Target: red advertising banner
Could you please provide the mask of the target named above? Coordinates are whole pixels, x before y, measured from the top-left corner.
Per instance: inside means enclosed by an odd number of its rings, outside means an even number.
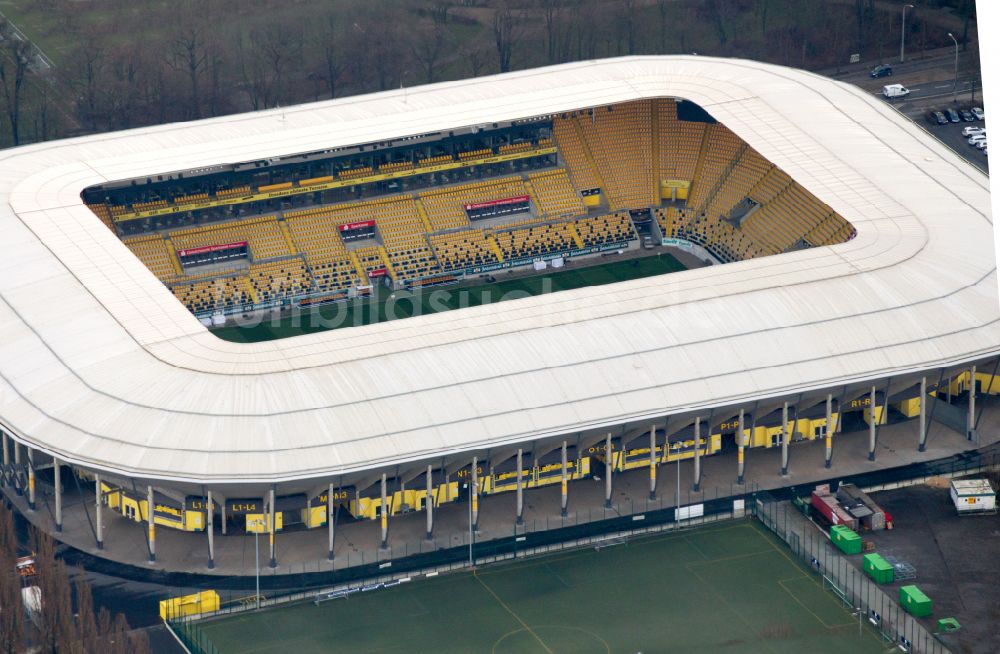
[[[489,207],[502,206],[514,204],[526,203],[530,200],[530,196],[526,195],[517,196],[478,203],[468,203],[463,205],[466,211],[472,211]]]
[[[368,220],[357,222],[338,225],[338,230],[342,232],[347,231],[363,228],[376,227],[376,220]]]
[[[383,267],[381,268],[373,269],[366,274],[370,278],[386,277],[388,274],[387,268]]]
[[[188,249],[180,250],[176,251],[179,257],[184,257],[215,252],[243,247],[247,247],[248,243],[244,241],[242,242],[238,242],[214,245]]]

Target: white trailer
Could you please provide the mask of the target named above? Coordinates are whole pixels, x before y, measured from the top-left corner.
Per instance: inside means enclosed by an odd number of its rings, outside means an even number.
[[[987,479],[970,479],[968,480],[952,480],[950,486],[950,495],[959,515],[977,513],[996,513],[996,493]]]

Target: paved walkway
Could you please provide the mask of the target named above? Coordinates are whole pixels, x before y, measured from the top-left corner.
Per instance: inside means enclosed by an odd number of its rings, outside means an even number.
[[[917,420],[881,426],[875,463],[867,460],[868,430],[836,435],[832,471],[825,468],[823,441],[793,443],[789,448],[789,475],[780,476],[780,448],[746,450],[746,486],[737,486],[735,451],[702,458],[702,493],[691,493],[693,465],[690,461],[660,466],[658,473],[659,490],[656,501],[649,501],[648,469],[643,468],[614,475],[613,509],[603,509],[604,481],[593,478],[570,483],[570,516],[561,519],[559,484],[525,491],[524,530],[529,532],[674,506],[679,473],[681,506],[742,493],[751,488],[771,489],[808,484],[837,474],[850,475],[938,459],[978,447],[956,432],[936,422],[930,426],[926,452],[917,452]],[[97,551],[94,540],[92,491],[85,484],[83,497],[73,488],[68,488],[64,498],[64,531],[57,536],[68,545],[88,553],[146,569],[225,575],[252,575],[255,569],[255,536],[241,533],[222,536],[216,523],[214,570],[209,570],[207,536],[203,533],[185,533],[161,527],[156,530],[157,563],[149,564],[145,524],[133,522],[110,510],[104,509],[105,550]],[[375,521],[343,521],[337,526],[334,563],[327,560],[327,529],[299,530],[276,534],[277,569],[268,569],[268,536],[260,537],[261,574],[274,575],[327,571],[411,554],[468,544],[468,503],[462,502],[438,507],[435,512],[435,539],[429,542],[425,537],[426,516],[423,512],[391,517],[389,531],[390,551],[379,551],[379,524]],[[510,535],[514,532],[516,493],[482,497],[477,542]],[[53,528],[51,488],[41,487],[37,511],[28,512],[25,498],[14,495],[12,489],[3,489],[26,518],[49,531]],[[1000,440],[1000,410],[990,398],[980,420],[980,447]]]

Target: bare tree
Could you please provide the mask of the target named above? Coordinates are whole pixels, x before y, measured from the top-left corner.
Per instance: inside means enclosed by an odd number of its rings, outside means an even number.
[[[618,4],[618,20],[620,27],[620,35],[624,37],[626,54],[631,55],[635,54],[636,50],[636,0],[621,0]]]
[[[182,27],[177,35],[173,37],[172,48],[168,62],[171,67],[185,75],[189,86],[189,112],[188,117],[195,119],[201,117],[201,99],[199,87],[199,79],[208,59],[201,25]]]
[[[51,537],[39,530],[32,530],[32,537],[37,569],[37,580],[40,593],[40,605],[35,623],[37,630],[37,644],[42,654],[58,654],[71,643],[79,641],[73,616],[70,586],[64,563],[55,557],[55,544]]]
[[[670,5],[672,0],[657,0],[657,4],[659,19],[659,47],[660,53],[667,53],[667,34],[670,27],[669,19],[670,11]]]
[[[415,59],[420,63],[423,69],[425,83],[431,83],[436,81],[438,69],[442,56],[450,49],[450,33],[439,22],[434,22],[431,26],[420,29],[411,30],[411,50]]]
[[[500,73],[511,71],[511,60],[514,47],[519,37],[518,17],[509,4],[505,3],[499,8],[493,14],[493,32],[497,53]]]
[[[103,45],[96,39],[87,39],[74,53],[70,60],[72,69],[70,82],[77,92],[76,114],[84,127],[90,131],[97,131],[99,118],[103,112],[99,105],[102,97],[106,92],[105,65],[106,55]]]
[[[24,634],[24,608],[22,602],[20,582],[16,568],[17,543],[12,514],[6,506],[0,503],[0,654],[14,654],[22,650]]]
[[[17,37],[6,19],[0,19],[0,79],[12,143],[16,146],[21,142],[20,122],[24,87],[33,55],[32,46],[28,42]]]
[[[464,59],[468,62],[471,75],[471,77],[477,77],[481,75],[486,66],[488,55],[478,44],[472,44],[465,49],[464,54]]]
[[[336,97],[340,81],[345,69],[345,63],[341,54],[341,45],[338,14],[330,11],[315,27],[315,32],[311,42],[319,55],[319,78],[323,80],[330,98]]]

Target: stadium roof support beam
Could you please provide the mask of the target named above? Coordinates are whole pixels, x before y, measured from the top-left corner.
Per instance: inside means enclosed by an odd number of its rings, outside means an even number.
[[[743,408],[740,408],[738,413],[737,432],[736,441],[737,439],[737,458],[738,468],[737,483],[741,485],[744,484],[745,463],[745,454],[744,450],[746,446],[747,437],[745,429],[745,413]]]
[[[782,477],[788,476],[788,468],[789,458],[788,454],[789,436],[789,404],[786,400],[782,405],[781,419],[782,423],[781,438],[781,469],[780,473]]]
[[[876,398],[876,385],[873,384],[870,389],[869,416],[869,434],[868,457],[868,461],[875,461],[876,457],[876,447],[877,429],[879,418],[876,414],[877,401]]]
[[[975,415],[976,393],[976,366],[974,363],[969,370],[969,381],[967,421],[967,438],[970,442],[975,440],[975,424],[976,420]]]
[[[61,464],[58,458],[53,458],[54,484],[54,511],[55,531],[58,533],[63,531],[63,495],[61,473]]]
[[[95,534],[96,546],[98,550],[102,550],[104,547],[103,530],[102,515],[102,505],[103,503],[101,481],[101,476],[98,472],[95,476]]]
[[[833,394],[828,392],[825,404],[824,448],[824,465],[828,470],[832,465],[832,446],[833,424]]]
[[[613,461],[612,438],[611,432],[608,432],[605,437],[605,445],[604,449],[605,463],[605,509],[612,509],[612,483]]]
[[[27,469],[28,507],[31,512],[36,511],[36,480],[34,462],[34,451],[30,446],[26,447],[27,463],[26,465]]]
[[[212,491],[210,487],[206,492],[207,497],[206,504],[206,525],[208,552],[207,568],[211,570],[215,568],[214,557],[214,520],[215,512]]]

